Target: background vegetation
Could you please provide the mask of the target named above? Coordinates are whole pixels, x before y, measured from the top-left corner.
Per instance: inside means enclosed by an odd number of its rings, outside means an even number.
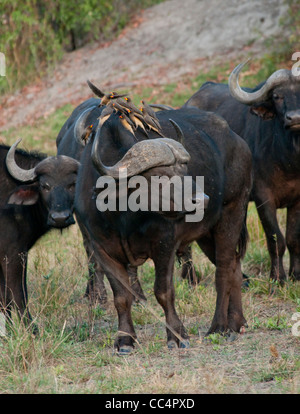
[[[51,71],[56,63],[62,56],[65,51],[70,51],[96,39],[100,41],[109,41],[122,30],[133,14],[142,9],[158,3],[163,0],[75,0],[71,1],[65,0],[1,0],[0,5],[0,51],[5,54],[7,61],[7,69],[6,78],[0,78],[0,92],[10,92],[27,84]]]
[[[250,241],[242,269],[250,276],[250,287],[243,291],[243,306],[248,325],[245,335],[238,335],[233,342],[217,335],[204,338],[213,316],[215,306],[214,267],[197,246],[193,246],[194,261],[201,280],[194,289],[180,278],[180,268],[177,264],[174,273],[176,293],[176,308],[190,335],[191,348],[184,352],[167,350],[163,313],[153,294],[154,272],[153,263],[149,261],[139,269],[139,275],[147,300],[146,306],[138,305],[133,306],[133,317],[138,337],[134,353],[129,357],[118,357],[113,352],[113,342],[117,332],[117,316],[113,305],[111,291],[108,285],[109,301],[105,308],[88,302],[84,295],[88,272],[88,265],[79,229],[76,224],[61,233],[54,230],[41,239],[30,252],[28,269],[30,309],[41,334],[34,339],[14,315],[14,326],[5,337],[0,337],[0,393],[186,393],[300,393],[300,338],[292,335],[292,315],[300,310],[300,284],[288,281],[283,288],[268,280],[270,265],[264,233],[253,204],[250,204],[248,218]],[[17,7],[17,1],[3,2],[16,13],[13,24],[27,24],[28,44],[34,43],[28,57],[37,52],[40,57],[40,67],[33,76],[41,70],[48,70],[48,62],[54,64],[53,55],[71,47],[69,29],[75,24],[71,15],[69,21],[62,22],[60,35],[50,30],[45,44],[54,52],[49,61],[38,47],[44,27],[49,28],[51,22],[42,17],[36,20],[40,26],[33,25],[35,15]],[[180,82],[149,89],[138,86],[132,89],[133,100],[139,102],[142,97],[154,102],[159,96],[159,101],[178,107],[206,80],[226,81],[230,70],[229,61],[193,79],[184,79]],[[5,141],[10,144],[21,135],[26,148],[42,150],[50,154],[55,154],[55,137],[74,107],[68,104],[34,125],[0,132]],[[291,50],[295,51],[299,24],[292,32],[288,43],[273,39],[263,59],[254,59],[242,82],[248,85],[258,83],[276,69],[290,65]],[[21,48],[13,50],[26,39],[15,42],[8,40],[2,44],[11,45],[11,53],[22,56],[15,68],[15,78],[19,83],[18,70],[30,73],[31,58],[26,59]],[[96,5],[103,4],[104,22],[120,27],[116,21],[125,22],[129,15],[117,8],[114,15],[109,13],[109,2],[99,1]],[[27,0],[23,3],[36,10],[46,4],[54,10],[58,1],[38,2]],[[299,19],[299,3],[290,0],[290,20]],[[282,210],[278,214],[283,233],[285,228],[286,211]],[[41,35],[37,41],[28,40],[30,29]],[[88,25],[83,18],[81,30],[89,37]],[[92,2],[83,1],[78,13],[83,16],[84,5],[89,6]],[[20,11],[28,17],[28,23],[21,23]],[[287,270],[289,257],[286,252],[285,265]],[[271,45],[278,44],[278,54]],[[58,2],[67,8],[67,1]],[[94,22],[91,15],[86,22]],[[98,30],[104,32],[105,23]],[[120,3],[138,3],[129,1]]]

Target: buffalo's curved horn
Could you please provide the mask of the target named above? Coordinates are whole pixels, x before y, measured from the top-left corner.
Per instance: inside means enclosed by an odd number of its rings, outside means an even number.
[[[267,99],[271,90],[278,86],[284,82],[290,79],[290,71],[285,69],[278,70],[271,75],[262,86],[260,89],[254,92],[247,92],[241,89],[238,81],[239,75],[244,66],[249,62],[249,59],[244,63],[237,65],[230,75],[228,82],[229,87],[231,95],[240,102],[248,105],[261,102]]]
[[[105,95],[104,93],[91,82],[88,80],[87,79],[87,83],[90,88],[95,95],[101,98]]]
[[[174,120],[170,119],[168,120],[171,122],[175,129],[177,135],[178,141],[179,142],[183,145],[184,145],[185,140],[184,135],[180,127],[179,126]]]
[[[189,162],[190,156],[181,144],[169,138],[159,138],[140,141],[133,145],[119,162],[112,166],[108,166],[104,165],[100,157],[100,150],[99,141],[101,128],[98,128],[95,137],[92,150],[92,159],[96,168],[100,174],[108,175],[116,179],[122,178],[122,172],[126,172],[126,176],[128,178],[141,173],[151,168],[159,166],[166,166],[175,164],[176,162],[185,163]]]
[[[84,141],[82,140],[83,132],[84,134],[85,124],[87,119],[91,111],[99,105],[94,105],[90,107],[89,107],[81,113],[81,114],[78,118],[75,124],[74,129],[75,140],[81,145],[83,146],[84,145]]]
[[[15,152],[16,148],[20,142],[21,138],[12,145],[7,154],[6,159],[6,165],[9,172],[11,176],[19,181],[24,182],[33,181],[36,177],[35,168],[34,168],[27,170],[21,168],[16,164],[15,157]]]

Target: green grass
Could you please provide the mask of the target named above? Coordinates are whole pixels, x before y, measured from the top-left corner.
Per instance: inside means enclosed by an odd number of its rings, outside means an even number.
[[[36,150],[45,152],[50,155],[54,155],[56,152],[56,138],[60,129],[71,113],[74,108],[70,103],[58,109],[47,118],[38,120],[33,126],[31,125],[13,128],[0,132],[0,140],[4,142],[8,145],[12,145],[18,138],[22,138],[22,142],[18,146],[31,150]]]
[[[0,393],[138,393],[300,393],[300,338],[292,335],[291,331],[293,314],[300,311],[300,283],[288,282],[282,287],[268,279],[270,265],[264,233],[254,206],[251,202],[248,213],[249,245],[242,269],[250,276],[250,287],[243,291],[243,306],[248,325],[245,333],[232,342],[217,335],[210,335],[209,340],[204,340],[204,335],[210,325],[215,307],[214,267],[203,254],[197,245],[193,244],[193,255],[196,268],[201,277],[201,283],[193,289],[180,278],[180,265],[175,265],[174,278],[176,297],[176,308],[190,335],[191,348],[183,353],[167,351],[163,312],[153,295],[154,267],[150,260],[139,269],[139,275],[147,300],[146,306],[134,305],[132,312],[138,338],[134,353],[128,357],[119,357],[113,354],[113,343],[117,333],[117,316],[113,305],[111,289],[106,281],[109,298],[107,306],[103,308],[89,303],[84,296],[87,280],[88,266],[80,232],[76,224],[61,233],[53,230],[39,241],[30,252],[28,270],[29,306],[40,335],[34,338],[14,316],[14,323],[6,337],[0,337]],[[66,105],[44,120],[39,120],[34,126],[12,129],[1,133],[2,139],[11,144],[19,136],[23,137],[22,147],[55,154],[55,136],[73,109],[72,105]],[[166,85],[161,87],[158,101],[175,106],[181,105],[204,81],[228,76],[228,65],[222,68],[203,74],[183,85]],[[141,98],[151,98],[152,91],[138,87],[133,95],[135,103]],[[284,210],[278,213],[281,227],[284,231],[286,214]],[[286,269],[288,265],[288,252],[284,258]],[[249,77],[242,82],[251,82]],[[255,61],[255,66],[263,63]]]

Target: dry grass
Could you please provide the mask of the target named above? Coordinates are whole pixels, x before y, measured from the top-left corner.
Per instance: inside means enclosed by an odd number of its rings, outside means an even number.
[[[138,339],[134,353],[128,357],[120,357],[113,354],[113,341],[117,331],[117,318],[109,288],[109,301],[105,310],[90,305],[83,296],[87,279],[87,263],[79,231],[76,224],[59,236],[55,230],[44,237],[31,251],[29,261],[29,282],[30,308],[40,331],[39,337],[33,338],[16,319],[13,331],[0,341],[1,354],[0,369],[0,393],[101,393],[116,394],[131,393],[135,394],[148,393],[180,394],[197,393],[298,393],[300,388],[299,338],[291,334],[292,314],[299,310],[299,285],[288,284],[284,287],[273,286],[271,291],[267,275],[267,265],[259,266],[254,260],[265,254],[264,240],[251,242],[244,266],[252,277],[250,288],[243,293],[243,307],[249,326],[244,335],[240,335],[232,342],[213,334],[209,339],[203,338],[213,316],[215,303],[214,270],[200,250],[194,245],[194,257],[197,268],[203,272],[201,283],[193,290],[180,277],[180,268],[175,268],[176,307],[190,335],[191,349],[184,351],[167,351],[163,313],[153,297],[153,285],[154,273],[152,263],[148,262],[141,269],[140,276],[148,301],[145,308],[140,305],[134,305],[133,313]],[[261,228],[254,211],[250,210],[254,226],[252,230],[255,234]]]

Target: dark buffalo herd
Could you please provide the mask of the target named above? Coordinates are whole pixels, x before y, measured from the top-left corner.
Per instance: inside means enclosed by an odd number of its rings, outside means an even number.
[[[271,277],[282,282],[286,279],[282,261],[286,243],[290,253],[290,276],[296,280],[300,279],[300,82],[289,70],[278,70],[266,81],[252,89],[240,88],[238,78],[243,65],[239,65],[231,74],[228,85],[208,82],[179,109],[166,109],[156,112],[144,102],[138,109],[128,97],[114,92],[106,95],[88,80],[89,86],[97,97],[89,99],[76,108],[61,129],[57,137],[57,157],[48,157],[16,150],[17,143],[10,148],[1,145],[2,170],[1,215],[3,233],[1,246],[1,306],[8,314],[11,304],[15,304],[20,314],[31,320],[27,306],[26,265],[28,251],[38,239],[52,227],[62,228],[74,223],[73,208],[80,228],[89,263],[89,279],[85,295],[105,302],[106,294],[103,279],[105,274],[110,283],[118,316],[118,333],[114,345],[120,355],[131,353],[136,337],[131,311],[133,300],[146,300],[137,275],[137,268],[151,258],[155,267],[154,293],[165,314],[168,348],[185,348],[189,346],[188,335],[176,312],[173,270],[176,257],[186,260],[181,276],[195,279],[189,246],[195,241],[216,268],[215,281],[217,295],[214,315],[208,333],[240,332],[246,324],[242,308],[241,291],[242,279],[241,262],[246,250],[247,238],[247,208],[249,200],[254,200],[266,235],[271,261]],[[286,241],[280,231],[276,216],[276,209],[287,207],[287,224]],[[164,183],[173,183],[168,187],[163,187]]]

